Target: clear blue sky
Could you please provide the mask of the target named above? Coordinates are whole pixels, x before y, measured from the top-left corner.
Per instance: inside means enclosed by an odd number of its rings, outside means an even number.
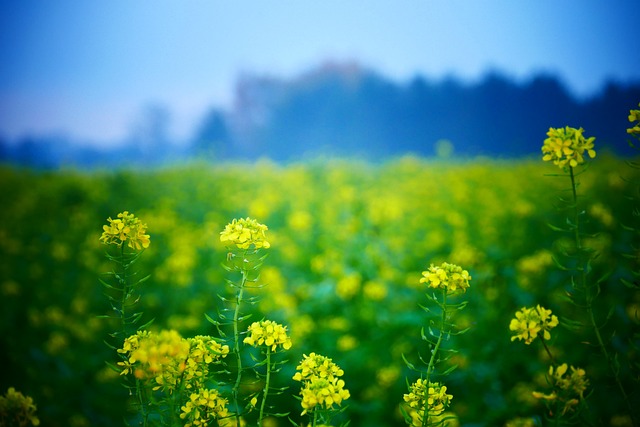
[[[478,80],[487,70],[499,70],[521,82],[540,71],[555,73],[576,93],[589,96],[609,77],[624,82],[640,80],[640,9],[636,0],[362,0],[120,0],[98,1],[56,0],[0,0],[0,135],[13,140],[21,135],[55,132],[103,143],[126,136],[146,104],[165,104],[171,109],[174,134],[185,137],[210,106],[228,106],[233,96],[234,81],[241,72],[293,77],[328,59],[340,61],[353,60],[401,83],[418,74],[435,79],[451,75],[467,80]]]

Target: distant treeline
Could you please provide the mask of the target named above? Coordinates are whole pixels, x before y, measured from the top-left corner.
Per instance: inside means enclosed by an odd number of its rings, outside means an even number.
[[[277,161],[294,161],[318,155],[360,157],[373,161],[410,153],[423,156],[432,156],[439,141],[447,140],[453,145],[456,155],[468,157],[481,155],[507,157],[518,157],[538,154],[548,128],[564,126],[583,127],[587,136],[595,136],[597,145],[621,155],[631,154],[626,133],[628,112],[640,103],[640,83],[626,85],[610,82],[588,99],[579,99],[572,95],[555,76],[539,75],[523,83],[518,83],[498,73],[489,73],[478,83],[466,84],[452,78],[436,82],[419,76],[407,83],[394,82],[370,70],[350,65],[331,65],[321,67],[294,79],[286,80],[269,77],[243,76],[237,83],[235,101],[232,111],[212,109],[206,113],[189,141],[170,141],[162,130],[166,127],[161,112],[152,116],[145,133],[111,150],[100,150],[57,137],[26,137],[16,142],[0,141],[0,158],[6,162],[37,167],[58,167],[65,164],[86,167],[138,164],[154,165],[197,157],[211,161],[250,160],[267,157]]]

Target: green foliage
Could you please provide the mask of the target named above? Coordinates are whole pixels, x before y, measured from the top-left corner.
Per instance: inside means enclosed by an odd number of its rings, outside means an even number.
[[[456,330],[471,328],[471,333],[448,336],[446,348],[455,349],[440,372],[450,369],[445,383],[454,397],[451,408],[462,424],[504,425],[507,420],[539,414],[545,409],[530,393],[546,383],[538,374],[548,367],[545,353],[510,342],[508,324],[516,309],[539,303],[559,314],[573,330],[556,334],[549,344],[555,356],[574,364],[586,358],[585,368],[594,387],[588,408],[594,419],[606,424],[627,411],[621,400],[609,392],[617,386],[602,355],[578,343],[592,341],[592,331],[584,326],[583,309],[568,302],[565,293],[574,291],[566,272],[555,267],[554,260],[570,270],[576,265],[564,256],[574,254],[572,243],[545,225],[549,223],[571,232],[566,213],[552,209],[557,194],[567,185],[544,176],[550,166],[538,161],[483,160],[445,163],[407,157],[376,165],[354,161],[317,161],[283,167],[265,163],[213,166],[195,164],[154,171],[40,172],[1,167],[0,268],[1,357],[6,371],[0,378],[0,390],[13,386],[34,398],[43,426],[121,426],[130,397],[121,388],[119,375],[103,363],[114,355],[102,340],[119,327],[116,320],[97,318],[115,312],[95,274],[112,269],[98,240],[103,222],[117,210],[129,209],[146,222],[153,243],[136,262],[136,270],[152,276],[136,289],[142,296],[131,313],[144,313],[138,324],[154,319],[150,329],[178,329],[183,336],[231,334],[218,315],[227,311],[237,295],[224,268],[227,252],[218,235],[231,218],[250,216],[269,226],[269,262],[262,266],[254,288],[248,288],[241,319],[268,318],[288,326],[294,343],[277,375],[272,376],[271,390],[290,389],[269,396],[268,405],[299,423],[300,407],[290,388],[296,360],[312,351],[330,355],[342,369],[351,395],[348,411],[339,416],[353,426],[404,426],[400,405],[411,373],[402,356],[424,354],[425,338],[433,339],[419,304],[427,305],[424,286],[417,283],[426,263],[453,262],[472,272],[474,288],[463,297],[469,304],[453,316]],[[602,279],[593,316],[604,321],[603,337],[616,351],[615,367],[631,401],[638,399],[639,335],[640,290],[637,285],[637,199],[620,196],[636,194],[640,171],[599,153],[586,175],[580,176],[580,193],[588,196],[581,208],[586,243],[599,254],[589,264],[589,278]],[[278,419],[280,427],[290,422]]]

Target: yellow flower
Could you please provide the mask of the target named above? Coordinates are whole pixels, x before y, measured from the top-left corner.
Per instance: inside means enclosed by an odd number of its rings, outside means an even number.
[[[422,425],[425,409],[427,409],[429,418],[441,415],[449,405],[453,396],[447,393],[447,387],[439,383],[429,382],[423,379],[419,379],[410,386],[410,393],[404,394],[403,399],[410,409],[415,410],[414,424]]]
[[[213,389],[200,389],[199,391],[191,394],[189,400],[181,408],[180,418],[186,421],[183,427],[200,426],[206,426],[210,425],[211,421],[228,416],[227,399],[222,398],[217,390]]]
[[[629,122],[634,123],[634,126],[631,127],[627,129],[627,133],[637,137],[640,137],[640,110],[630,110],[630,113],[628,117]],[[640,108],[640,103],[639,106]]]
[[[304,381],[309,380],[315,377],[327,378],[331,379],[342,376],[344,372],[339,366],[332,362],[332,359],[312,352],[308,356],[303,354],[303,359],[296,368],[297,372],[293,377],[294,380],[299,381]]]
[[[30,424],[37,427],[41,422],[35,414],[37,408],[33,401],[32,397],[23,395],[20,391],[16,391],[14,387],[10,387],[4,396],[0,396],[0,425],[5,426],[4,421],[7,420],[11,423],[6,425],[14,425],[22,427]]]
[[[286,350],[290,349],[292,344],[290,338],[287,334],[287,328],[277,323],[270,320],[263,320],[265,321],[254,322],[249,326],[248,331],[250,335],[245,338],[243,342],[246,344],[256,347],[264,345],[271,348],[271,351],[276,351],[277,346],[282,346],[282,348]]]
[[[126,241],[129,248],[136,250],[147,249],[150,244],[150,236],[146,234],[147,225],[143,223],[132,214],[127,211],[118,214],[117,219],[107,218],[108,224],[103,226],[103,232],[99,240],[104,244],[114,244],[120,247]]]
[[[187,389],[195,388],[200,388],[204,385],[203,382],[208,376],[209,370],[209,364],[218,362],[229,354],[229,349],[228,345],[221,345],[211,337],[198,335],[192,338],[186,339],[190,346],[188,357],[184,363],[185,367],[183,378]]]
[[[314,377],[310,381],[306,381],[300,393],[302,397],[301,404],[303,411],[301,415],[314,410],[317,405],[324,409],[331,409],[334,404],[341,405],[342,401],[348,399],[350,395],[349,391],[344,388],[345,382],[341,379],[335,378],[331,380],[327,378]]]
[[[267,226],[259,223],[255,220],[250,218],[242,219],[233,219],[231,223],[227,224],[225,228],[220,234],[220,238],[221,242],[227,242],[241,249],[248,249],[252,244],[256,249],[263,248],[269,248],[270,244],[266,239]]]
[[[125,340],[122,349],[117,349],[118,353],[126,355],[126,359],[117,363],[122,368],[121,375],[134,374],[136,378],[145,380],[150,379],[155,382],[155,390],[162,388],[171,392],[182,384],[188,389],[201,387],[209,372],[209,364],[218,362],[229,353],[228,345],[222,345],[209,336],[197,336],[193,338],[184,339],[175,330],[168,331],[164,330],[158,333],[153,333],[146,331],[139,331]]]
[[[583,136],[584,128],[577,129],[567,126],[564,128],[550,128],[547,134],[547,139],[545,139],[542,147],[543,157],[543,161],[551,161],[559,167],[563,168],[567,166],[575,167],[584,162],[584,152],[586,151],[590,158],[594,158],[596,155],[593,142],[595,137],[586,138]]]
[[[303,355],[303,359],[295,369],[299,371],[293,377],[294,380],[302,382],[301,397],[301,405],[303,409],[302,415],[312,411],[318,406],[323,409],[331,409],[334,404],[340,405],[342,401],[348,399],[350,395],[349,391],[344,388],[345,382],[340,378],[345,372],[329,358],[311,352],[309,355]]]
[[[516,313],[514,318],[510,321],[509,329],[516,334],[511,337],[511,341],[514,341],[515,339],[522,340],[528,345],[542,332],[544,339],[549,340],[551,336],[549,331],[559,324],[557,316],[553,315],[551,310],[548,310],[538,305],[534,308],[530,308],[524,307]]]
[[[466,270],[464,270],[459,266],[445,262],[440,266],[434,266],[432,263],[427,271],[422,272],[422,278],[420,278],[420,283],[427,283],[428,287],[435,288],[445,289],[447,294],[464,293],[469,287],[469,283],[472,278]]]
[[[562,414],[572,411],[584,397],[584,393],[589,385],[589,381],[586,377],[586,372],[582,369],[571,366],[568,376],[569,366],[565,363],[555,367],[550,365],[548,376],[553,387],[552,392],[547,394],[535,391],[532,393],[535,398],[550,401],[554,401],[558,400],[563,406]]]

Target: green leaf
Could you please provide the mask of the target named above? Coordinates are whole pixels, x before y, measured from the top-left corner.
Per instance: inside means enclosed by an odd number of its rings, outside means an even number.
[[[569,271],[569,269],[562,265],[558,259],[557,259],[555,255],[552,255],[552,259],[555,265],[560,269],[564,271]]]
[[[207,321],[208,321],[212,324],[216,326],[220,326],[222,324],[216,320],[215,320],[212,318],[206,313],[204,313],[204,315]]]
[[[416,370],[415,366],[412,363],[407,360],[404,354],[401,354],[402,359],[408,368],[412,370]]]
[[[621,282],[627,287],[631,289],[637,289],[639,288],[639,284],[636,282],[632,282],[623,278],[620,278]]]
[[[155,318],[152,318],[152,319],[142,325],[137,329],[139,330],[145,330],[147,328],[154,322]]]
[[[568,232],[571,230],[564,229],[560,227],[558,227],[550,223],[546,223],[547,226],[552,230],[558,232]]]
[[[147,281],[151,278],[151,275],[148,275],[140,279],[136,282],[135,282],[134,286],[137,286],[142,284]]]
[[[560,321],[560,324],[564,327],[570,330],[576,331],[580,330],[586,326],[583,322],[562,317]]]
[[[109,284],[105,281],[101,279],[98,279],[101,284],[107,288],[110,289],[118,291],[123,291],[119,288],[117,288]]]
[[[457,364],[450,367],[443,372],[442,375],[445,376],[449,374],[455,370],[458,366]]]

